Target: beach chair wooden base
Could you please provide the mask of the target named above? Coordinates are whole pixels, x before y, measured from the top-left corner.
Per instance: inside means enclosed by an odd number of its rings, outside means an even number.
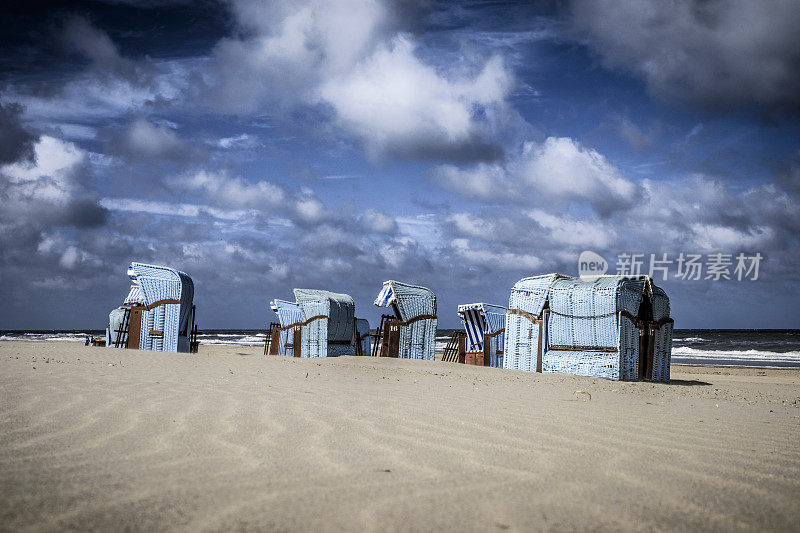
[[[280,328],[280,323],[272,322],[269,326],[265,338],[264,355],[277,355],[279,347],[279,337],[280,333],[277,328]]]
[[[484,352],[466,352],[464,361],[466,365],[481,366],[488,366],[488,359],[484,357]]]
[[[384,357],[399,358],[400,332],[401,322],[398,320],[389,320],[385,324],[381,346],[380,356]]]
[[[380,323],[375,332],[370,334],[372,338],[371,349],[371,357],[378,357],[382,355],[384,332],[386,329],[386,325],[388,321],[395,320],[395,316],[392,315],[382,314]]]
[[[198,328],[196,322],[196,306],[192,304],[191,319],[190,339],[189,348],[189,353],[198,353],[199,347],[198,332]]]
[[[483,351],[466,351],[466,342],[467,338],[465,332],[458,332],[458,342],[457,362],[475,366],[492,366],[491,339],[505,332],[503,328],[491,334],[485,333],[483,337]],[[502,356],[503,350],[496,350],[496,356]]]
[[[142,313],[145,307],[137,306],[130,309],[128,328],[128,335],[126,348],[131,349],[139,349],[140,345],[141,325]]]

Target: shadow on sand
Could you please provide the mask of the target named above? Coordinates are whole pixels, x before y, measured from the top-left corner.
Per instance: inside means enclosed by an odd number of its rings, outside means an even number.
[[[670,385],[687,386],[709,386],[713,384],[704,381],[696,380],[689,380],[671,379],[669,383]]]

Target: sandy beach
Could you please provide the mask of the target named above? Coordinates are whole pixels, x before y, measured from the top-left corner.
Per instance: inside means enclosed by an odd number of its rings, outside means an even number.
[[[563,375],[540,375],[448,363],[349,357],[311,360],[261,355],[261,347],[201,346],[200,354],[176,354],[93,348],[70,342],[1,342],[0,357],[0,530],[165,530],[507,530],[796,530],[800,521],[800,370],[672,366],[673,384],[625,383]]]

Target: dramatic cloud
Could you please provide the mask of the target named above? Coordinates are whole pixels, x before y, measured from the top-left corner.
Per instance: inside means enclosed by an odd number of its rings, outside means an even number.
[[[93,26],[86,18],[78,16],[70,16],[64,23],[62,38],[67,48],[81,55],[90,61],[93,73],[103,82],[113,84],[123,81],[135,87],[153,87],[158,68],[149,60],[133,61],[121,56],[117,47],[106,32]]]
[[[448,165],[439,166],[433,173],[434,180],[465,195],[486,200],[504,201],[511,200],[515,202],[541,204],[543,200],[552,200],[565,203],[582,202],[590,204],[600,215],[607,216],[615,211],[629,209],[640,197],[641,191],[639,186],[627,178],[601,154],[594,150],[585,148],[570,138],[549,137],[542,144],[530,142],[524,143],[520,152],[504,163],[482,164],[463,169]]]
[[[269,317],[264,303],[273,296],[291,297],[291,287],[317,287],[351,293],[365,316],[380,316],[369,304],[386,278],[405,279],[437,290],[442,326],[456,325],[455,305],[471,301],[507,302],[508,288],[522,276],[551,271],[574,273],[578,255],[589,248],[612,262],[618,253],[763,253],[765,273],[793,280],[800,235],[800,179],[794,115],[782,115],[767,125],[741,113],[711,114],[689,107],[679,112],[643,95],[640,84],[587,67],[591,50],[607,65],[640,75],[651,92],[666,99],[710,105],[797,106],[797,45],[795,9],[782,0],[767,6],[731,0],[657,3],[574,2],[569,28],[556,18],[554,6],[364,0],[233,1],[180,11],[201,18],[165,16],[160,6],[126,7],[136,22],[105,16],[87,4],[75,16],[45,15],[39,32],[51,40],[19,42],[20,59],[0,58],[8,68],[0,100],[0,264],[4,324],[23,327],[104,325],[106,314],[128,289],[125,268],[130,259],[169,265],[188,271],[196,283],[202,327],[260,327]],[[775,307],[762,320],[785,320],[798,291],[776,284],[731,290],[703,308],[709,317],[739,298]],[[675,298],[686,313],[697,298]],[[713,292],[706,283],[685,290]],[[586,46],[571,45],[577,34]],[[702,316],[693,325],[712,325]]]
[[[349,70],[368,53],[375,42],[382,38],[389,13],[381,2],[374,0],[352,0],[334,3],[315,0],[300,2],[274,2],[266,3],[247,0],[232,1],[231,7],[242,31],[240,37],[223,39],[217,46],[214,54],[217,66],[220,70],[218,102],[241,114],[257,111],[266,103],[294,104],[298,102],[313,100],[316,86],[328,76]]]
[[[496,159],[500,150],[482,141],[482,123],[475,117],[482,116],[489,122],[495,119],[512,85],[512,77],[497,56],[488,61],[475,77],[446,79],[432,67],[421,62],[414,54],[414,48],[408,37],[399,36],[390,45],[378,49],[374,54],[345,75],[336,77],[323,84],[320,90],[322,98],[334,106],[339,120],[345,128],[363,139],[369,149],[375,152],[390,152],[402,154],[453,157],[459,159]]]
[[[0,214],[0,265],[6,278],[16,279],[35,278],[40,272],[38,266],[57,265],[62,269],[71,270],[82,265],[97,267],[100,263],[99,257],[77,247],[64,233],[76,230],[90,231],[106,222],[107,211],[96,203],[96,195],[86,184],[86,154],[74,145],[49,136],[42,136],[34,146],[33,162],[26,159],[25,154],[15,163],[0,166],[0,197],[4,203]],[[20,290],[25,286],[17,286],[16,290]]]
[[[506,99],[514,85],[513,76],[498,56],[469,66],[445,71],[426,63],[416,55],[414,37],[401,31],[403,18],[396,18],[400,11],[373,0],[356,0],[334,3],[313,1],[299,3],[264,4],[247,1],[233,2],[233,9],[242,28],[242,36],[222,40],[215,49],[214,60],[217,72],[206,79],[216,105],[240,114],[251,113],[277,105],[286,112],[300,106],[329,106],[336,124],[364,143],[373,156],[385,154],[460,160],[496,159],[502,154],[493,133],[506,116]]]
[[[84,17],[72,16],[65,21],[63,37],[67,46],[84,55],[96,63],[107,65],[117,63],[121,61],[116,45],[112,41],[106,33],[92,26]]]
[[[443,217],[442,224],[452,253],[473,264],[485,264],[486,257],[507,258],[528,250],[535,250],[540,269],[573,272],[578,255],[584,250],[592,250],[611,260],[621,253],[670,253],[673,259],[680,253],[760,253],[770,260],[766,270],[773,276],[793,276],[793,257],[800,243],[800,211],[797,207],[800,197],[771,184],[735,191],[721,181],[702,175],[696,175],[669,182],[642,181],[642,201],[602,218],[589,214],[578,217],[565,212],[539,208],[518,211],[501,208],[484,209],[481,213],[460,212]],[[526,256],[506,264],[504,268],[521,269],[533,259]],[[762,205],[771,205],[770,210],[760,209]]]
[[[13,227],[22,225],[33,227],[46,225],[91,226],[103,223],[104,211],[93,203],[93,196],[85,186],[85,154],[74,145],[49,136],[42,136],[34,146],[35,164],[24,160],[0,167],[2,179],[3,195],[6,201],[2,216],[3,222]]]
[[[68,65],[55,82],[38,83],[36,79],[18,81],[5,88],[6,97],[24,105],[26,121],[41,130],[56,127],[74,140],[93,139],[97,126],[104,127],[111,120],[134,115],[145,115],[154,109],[174,104],[191,84],[189,78],[203,60],[189,59],[157,62],[146,57],[134,60],[122,56],[117,47],[106,32],[92,25],[85,17],[73,16],[66,19],[58,36],[65,49],[89,65]],[[57,50],[63,55],[64,50]]]
[[[643,79],[652,93],[665,100],[682,100],[712,107],[748,104],[799,106],[800,101],[800,6],[795,0],[779,0],[768,2],[754,2],[747,0],[682,0],[668,1],[650,0],[633,3],[620,0],[574,0],[572,4],[572,21],[575,30],[601,58],[605,65],[629,70]]]

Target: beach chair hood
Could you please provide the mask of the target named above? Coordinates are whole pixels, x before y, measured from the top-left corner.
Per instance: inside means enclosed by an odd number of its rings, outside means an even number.
[[[293,289],[300,309],[302,321],[306,321],[316,316],[325,315],[328,319],[326,340],[331,341],[348,341],[352,339],[354,329],[354,312],[355,306],[353,298],[346,294],[336,293],[324,290],[302,289]]]
[[[428,314],[436,315],[436,298],[434,293],[429,289],[392,280],[383,282],[383,286],[374,303],[377,307],[388,307],[395,305],[399,313],[399,318],[404,321],[408,320],[417,316]]]

